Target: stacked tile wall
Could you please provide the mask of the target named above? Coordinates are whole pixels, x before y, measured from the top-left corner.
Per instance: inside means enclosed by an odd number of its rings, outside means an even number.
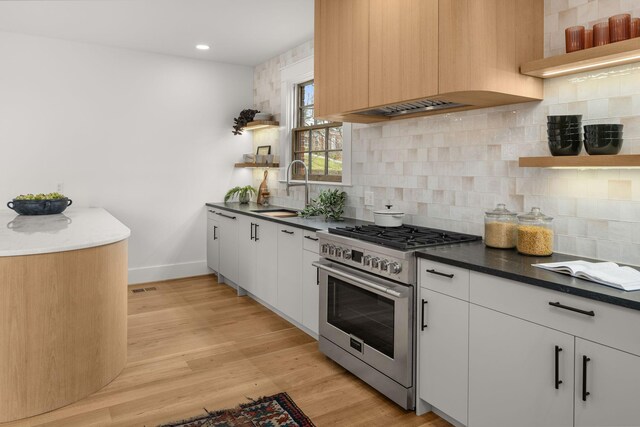
[[[562,252],[640,265],[640,169],[584,170],[555,170],[518,167],[518,157],[523,156],[549,155],[546,140],[546,116],[550,114],[583,114],[583,123],[624,123],[624,154],[640,154],[640,63],[545,80],[545,101],[396,121],[391,123],[353,126],[352,157],[352,186],[343,188],[348,194],[347,216],[372,220],[374,211],[390,201],[399,209],[407,213],[406,222],[482,235],[484,212],[499,203],[506,203],[509,209],[523,213],[536,205],[553,217],[556,234],[555,249]],[[632,10],[638,2],[602,0],[597,1],[547,0],[545,4],[545,52],[547,56],[559,53],[556,39],[568,24],[591,22],[601,16]],[[311,41],[257,67],[255,74],[255,101],[256,107],[280,113],[279,71],[281,67],[313,53],[313,46]],[[303,193],[298,186],[289,197],[273,172],[269,182],[273,196],[272,203],[295,207],[303,206]],[[278,145],[278,130],[254,132],[255,145]],[[375,207],[364,207],[365,191],[374,191]],[[262,171],[255,171],[254,184],[258,185],[262,177]],[[313,185],[312,197],[327,186]]]

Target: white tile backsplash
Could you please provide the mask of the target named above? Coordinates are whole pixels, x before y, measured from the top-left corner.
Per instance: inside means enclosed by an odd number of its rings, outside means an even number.
[[[545,101],[403,120],[384,124],[354,124],[352,138],[352,186],[343,188],[348,194],[346,215],[372,221],[374,211],[389,201],[407,214],[405,222],[483,235],[483,214],[498,203],[506,203],[510,210],[525,212],[536,206],[555,218],[555,250],[562,252],[640,265],[640,170],[555,170],[518,167],[518,156],[549,156],[546,139],[546,116],[550,114],[583,114],[583,123],[621,123],[625,125],[623,153],[640,153],[640,65],[631,65],[545,80]],[[596,0],[545,0],[545,56],[564,53],[564,25],[583,24],[598,17],[632,10],[631,5],[639,2]],[[280,115],[280,67],[313,53],[313,43],[309,42],[256,67],[254,83],[255,107]],[[304,193],[300,187],[293,189],[289,198],[273,171],[269,183],[275,204],[302,208]],[[255,145],[278,145],[278,130],[253,132]],[[375,207],[365,207],[362,202],[365,190],[374,192]],[[254,185],[259,185],[263,172],[254,172]],[[326,186],[312,185],[312,198]],[[640,16],[640,4],[634,16]]]

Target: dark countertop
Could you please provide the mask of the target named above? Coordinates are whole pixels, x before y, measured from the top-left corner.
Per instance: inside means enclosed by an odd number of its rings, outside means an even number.
[[[609,303],[633,309],[640,310],[640,291],[623,291],[603,285],[534,267],[530,264],[580,260],[595,262],[602,262],[598,260],[556,253],[549,257],[536,257],[520,255],[516,250],[505,250],[488,248],[481,242],[471,243],[422,249],[415,253],[417,257],[439,262],[475,271],[521,282],[587,298]]]
[[[240,214],[246,215],[269,221],[313,231],[327,230],[332,227],[340,227],[370,224],[370,222],[346,218],[342,221],[325,221],[323,217],[318,217],[304,218],[300,217],[280,218],[271,217],[252,211],[263,209],[281,209],[296,210],[298,209],[272,205],[265,207],[252,202],[248,204],[241,204],[237,202],[218,203],[208,202],[206,206],[217,208]]]

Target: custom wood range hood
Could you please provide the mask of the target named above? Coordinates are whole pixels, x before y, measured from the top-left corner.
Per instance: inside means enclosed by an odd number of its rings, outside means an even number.
[[[318,117],[339,121],[368,123],[539,100],[543,99],[543,83],[539,78],[522,75],[519,71],[520,64],[543,57],[543,0],[315,0],[315,109]]]

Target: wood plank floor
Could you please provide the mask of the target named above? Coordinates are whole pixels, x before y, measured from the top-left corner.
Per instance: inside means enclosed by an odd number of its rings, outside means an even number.
[[[83,400],[52,412],[16,422],[1,424],[2,427],[51,426],[152,426],[201,414],[204,408],[214,410],[233,407],[254,398],[286,391],[317,426],[408,426],[441,427],[451,425],[431,413],[419,417],[403,410],[320,353],[315,340],[286,321],[248,297],[237,297],[234,289],[216,283],[215,275],[129,287],[132,289],[156,287],[156,291],[129,293],[128,364],[120,376],[105,388]]]

